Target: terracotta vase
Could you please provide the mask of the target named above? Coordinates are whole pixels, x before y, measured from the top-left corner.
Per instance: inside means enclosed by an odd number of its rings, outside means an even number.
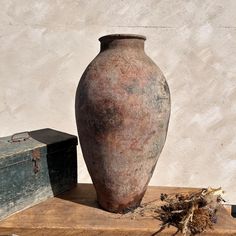
[[[165,142],[168,127],[170,112],[170,95],[168,86],[164,76],[160,70],[150,58],[144,53],[144,42],[146,38],[144,36],[136,35],[116,34],[118,35],[108,35],[100,38],[101,46],[101,51],[89,65],[82,76],[77,90],[75,107],[78,132],[83,155],[97,193],[97,198],[101,207],[111,212],[125,212],[138,206],[141,201],[154,170],[157,161]]]

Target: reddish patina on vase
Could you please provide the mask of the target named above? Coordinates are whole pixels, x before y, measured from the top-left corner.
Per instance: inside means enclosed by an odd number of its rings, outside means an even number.
[[[120,35],[108,35],[100,38],[101,46],[101,51],[97,56],[89,65],[83,74],[79,83],[76,96],[76,118],[79,137],[83,155],[97,193],[98,202],[102,208],[112,212],[125,212],[138,206],[141,201],[154,170],[157,161],[165,142],[168,127],[170,112],[170,95],[168,86],[164,76],[160,70],[150,58],[144,53],[144,45],[145,37],[138,35]]]

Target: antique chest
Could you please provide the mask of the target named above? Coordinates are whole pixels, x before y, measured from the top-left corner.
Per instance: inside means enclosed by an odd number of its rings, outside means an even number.
[[[76,136],[71,135],[50,129],[43,129],[34,131],[22,133],[7,137],[0,138],[0,220],[20,210],[27,208],[72,188],[77,185],[77,156],[76,147],[78,143]]]

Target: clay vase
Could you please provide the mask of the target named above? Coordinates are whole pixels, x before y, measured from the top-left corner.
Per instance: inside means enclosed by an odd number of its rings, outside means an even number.
[[[75,107],[78,132],[83,155],[89,172],[96,190],[98,202],[103,209],[112,212],[125,212],[139,206],[145,192],[166,139],[170,113],[170,95],[168,86],[164,76],[160,70],[150,58],[144,53],[144,42],[146,38],[144,36],[136,35],[116,34],[118,35],[108,35],[100,38],[101,48],[100,52],[96,57],[88,66],[82,76],[77,89]]]

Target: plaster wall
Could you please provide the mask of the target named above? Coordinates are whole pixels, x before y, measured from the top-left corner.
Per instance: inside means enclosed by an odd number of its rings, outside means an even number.
[[[167,140],[150,184],[157,185],[204,187],[210,186],[215,187],[221,186],[227,191],[226,199],[236,203],[236,50],[236,0],[132,0],[128,1],[116,0],[0,0],[0,136],[5,136],[16,132],[49,127],[77,135],[74,113],[74,100],[76,88],[80,77],[86,67],[99,51],[99,43],[97,39],[101,36],[112,33],[130,33],[141,34],[147,36],[146,47],[146,52],[159,66],[164,73],[170,86],[172,101],[172,110]],[[79,182],[91,182],[79,148]]]

